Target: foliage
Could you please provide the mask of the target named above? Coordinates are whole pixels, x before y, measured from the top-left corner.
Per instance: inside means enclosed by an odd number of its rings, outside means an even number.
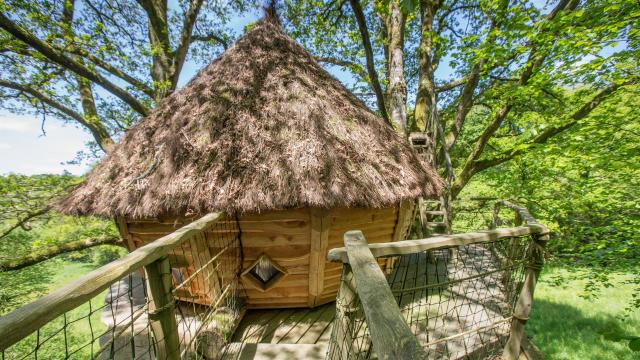
[[[171,93],[177,86],[184,64],[203,65],[226,48],[235,35],[229,24],[232,17],[243,14],[256,5],[249,1],[207,1],[203,0],[170,2],[153,0],[107,2],[78,0],[50,1],[1,0],[0,7],[2,14],[0,36],[0,107],[15,113],[28,113],[41,115],[44,120],[48,114],[86,129],[93,135],[96,147],[108,151],[114,139],[131,126],[159,100]],[[28,39],[21,37],[19,33],[28,34]]]
[[[68,175],[37,175],[33,176],[9,175],[0,177],[0,233],[7,234],[0,239],[0,263],[10,259],[19,259],[37,250],[52,248],[62,244],[77,240],[96,238],[103,236],[119,237],[113,222],[91,217],[79,218],[61,215],[52,211],[47,211],[38,216],[29,218],[29,214],[35,214],[41,209],[45,209],[62,193],[79,182],[79,178]],[[75,253],[65,254],[61,257],[71,261],[82,262],[93,262],[104,263],[124,255],[124,249],[112,246],[101,246],[97,248],[88,249]],[[9,232],[19,220],[30,218],[20,226]]]
[[[482,197],[507,198],[528,208],[534,216],[551,228],[552,238],[548,247],[554,259],[570,267],[589,269],[573,275],[585,280],[584,298],[596,299],[602,289],[619,285],[609,275],[617,271],[640,274],[640,239],[636,233],[640,225],[640,206],[637,201],[640,195],[640,119],[632,104],[640,90],[637,86],[617,94],[581,124],[568,130],[554,141],[534,149],[520,158],[482,173],[464,190],[464,197]],[[537,115],[524,114],[512,122],[515,130],[527,133],[535,133],[538,122]],[[640,275],[625,280],[626,284],[632,285],[635,290],[630,296],[627,312],[640,308]],[[558,92],[566,104],[575,102],[574,98],[584,96],[582,89],[571,92]],[[497,138],[490,143],[494,152],[512,145],[510,139]]]

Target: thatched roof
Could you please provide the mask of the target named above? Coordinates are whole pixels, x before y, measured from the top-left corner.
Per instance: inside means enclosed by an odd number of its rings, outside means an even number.
[[[433,197],[440,191],[441,183],[433,169],[426,168],[406,142],[378,116],[319,65],[312,56],[283,32],[277,22],[262,20],[183,88],[162,101],[153,112],[128,131],[120,143],[88,175],[85,182],[59,203],[57,208],[67,214],[144,218],[224,210],[233,213],[258,212],[275,209],[306,207],[381,207],[419,196]]]

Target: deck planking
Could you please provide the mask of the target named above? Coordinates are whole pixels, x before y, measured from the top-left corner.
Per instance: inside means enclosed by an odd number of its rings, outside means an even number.
[[[332,302],[312,309],[285,309],[263,310],[249,310],[234,333],[231,342],[252,343],[293,344],[309,344],[328,343],[331,330],[331,324],[335,315],[335,303]]]

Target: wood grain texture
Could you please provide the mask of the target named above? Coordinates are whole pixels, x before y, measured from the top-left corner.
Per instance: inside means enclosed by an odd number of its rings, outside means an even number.
[[[362,232],[358,231],[351,231],[344,234],[345,245],[357,292],[364,310],[366,322],[369,328],[374,349],[379,359],[426,359],[427,355],[419,343],[404,319],[389,286],[385,276],[369,248]]]
[[[369,248],[376,258],[390,256],[409,254],[417,252],[484,242],[494,241],[502,238],[523,236],[533,234],[539,234],[547,229],[543,226],[535,224],[514,228],[498,229],[476,232],[432,237],[418,240],[407,240],[396,242],[369,244]],[[343,247],[329,250],[328,259],[335,262],[348,262],[347,250]]]
[[[316,306],[317,297],[323,292],[325,274],[324,273],[326,260],[325,255],[328,249],[328,245],[330,222],[329,211],[324,209],[311,208],[311,215],[310,244],[309,271],[309,299],[308,304],[310,308]]]
[[[211,213],[183,227],[178,230],[136,250],[122,258],[93,271],[77,280],[54,291],[45,296],[14,311],[0,318],[0,350],[4,350],[50,321],[90,300],[119,279],[159,259],[167,254],[180,244],[194,235],[203,231],[217,221],[223,218],[223,213]]]
[[[156,339],[162,339],[157,342],[158,358],[163,359],[180,359],[180,351],[179,336],[175,314],[174,300],[171,292],[172,282],[171,268],[167,257],[164,257],[144,267],[147,275],[147,281],[148,293],[150,298],[149,307],[149,319],[152,330]]]

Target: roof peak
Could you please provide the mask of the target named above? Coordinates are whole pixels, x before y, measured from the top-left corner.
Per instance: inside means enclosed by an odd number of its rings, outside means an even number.
[[[275,0],[270,0],[267,2],[263,8],[264,14],[262,21],[270,23],[273,24],[279,27],[281,27],[281,22],[277,13],[276,5],[277,1]]]

